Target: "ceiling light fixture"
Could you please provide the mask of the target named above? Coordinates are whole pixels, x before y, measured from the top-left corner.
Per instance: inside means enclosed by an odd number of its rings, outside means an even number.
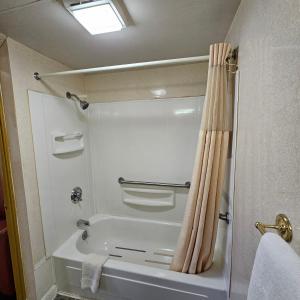
[[[81,1],[78,3],[72,3],[68,5],[64,4],[68,10],[76,19],[89,33],[93,35],[110,32],[119,31],[126,27],[124,22],[114,3],[110,0],[96,0],[92,1]]]

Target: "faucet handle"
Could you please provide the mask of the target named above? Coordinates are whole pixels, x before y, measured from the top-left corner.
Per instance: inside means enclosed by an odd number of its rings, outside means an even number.
[[[76,204],[82,201],[82,189],[80,187],[77,187],[73,188],[73,189],[71,193],[71,197],[70,197],[72,202],[75,204]]]

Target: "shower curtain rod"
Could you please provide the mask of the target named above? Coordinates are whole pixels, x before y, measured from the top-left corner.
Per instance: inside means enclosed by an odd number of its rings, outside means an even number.
[[[46,77],[61,76],[70,75],[85,74],[101,72],[105,72],[117,70],[135,69],[140,68],[148,67],[161,66],[181,64],[189,63],[204,62],[209,60],[209,54],[204,56],[200,56],[181,58],[165,60],[151,61],[147,62],[143,62],[128,64],[116,65],[100,67],[91,68],[66,71],[50,73],[40,74],[37,72],[34,73],[34,79],[39,80]]]

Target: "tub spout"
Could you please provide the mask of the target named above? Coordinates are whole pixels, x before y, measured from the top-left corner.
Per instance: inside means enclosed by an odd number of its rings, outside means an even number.
[[[81,229],[87,227],[85,226],[90,226],[90,222],[88,220],[80,219],[76,222],[77,227]]]

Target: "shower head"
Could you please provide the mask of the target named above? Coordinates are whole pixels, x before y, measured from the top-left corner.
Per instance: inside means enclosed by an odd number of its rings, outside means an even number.
[[[84,110],[88,108],[89,104],[87,101],[83,100],[82,100],[75,94],[69,93],[71,92],[66,92],[66,97],[69,99],[73,99],[74,101],[74,99],[80,103],[80,107]]]
[[[81,100],[80,101],[80,105],[83,110],[87,109],[89,107],[89,103],[87,101]]]

